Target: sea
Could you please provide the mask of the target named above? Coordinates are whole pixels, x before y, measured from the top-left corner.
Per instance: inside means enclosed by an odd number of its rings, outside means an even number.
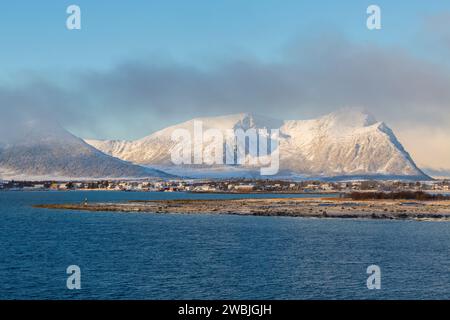
[[[32,208],[34,204],[92,202],[162,199],[214,199],[260,197],[290,197],[294,195],[252,195],[79,191],[58,192],[0,191],[0,299],[153,299],[280,299],[299,300],[308,299],[450,299],[450,223],[407,221],[242,216],[205,214],[166,214],[64,211]],[[80,289],[68,289],[68,266],[79,266]],[[368,278],[372,276],[368,267],[375,265],[379,268],[378,289],[367,285]]]

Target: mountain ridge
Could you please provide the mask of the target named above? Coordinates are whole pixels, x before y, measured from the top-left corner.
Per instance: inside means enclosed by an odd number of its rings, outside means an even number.
[[[176,129],[188,129],[191,133],[194,121],[202,121],[204,129],[215,128],[221,131],[232,129],[278,129],[280,133],[279,147],[280,155],[280,172],[291,172],[291,176],[298,176],[322,178],[365,176],[384,179],[388,177],[409,177],[429,179],[427,175],[421,171],[390,128],[383,122],[379,122],[370,114],[358,109],[346,108],[315,119],[303,120],[279,120],[247,113],[242,113],[216,117],[197,118],[165,128],[143,138],[134,141],[112,140],[85,140],[96,148],[115,157],[141,165],[158,167],[169,172],[185,173],[192,176],[196,171],[192,167],[176,168],[171,164],[170,153],[176,142],[171,141],[171,133]],[[222,166],[220,172],[227,172],[227,166]],[[197,172],[205,171],[204,167]],[[217,170],[217,167],[209,169]]]

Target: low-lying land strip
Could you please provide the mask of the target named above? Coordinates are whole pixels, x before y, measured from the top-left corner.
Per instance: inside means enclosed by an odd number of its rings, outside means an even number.
[[[268,216],[281,216],[323,218],[357,218],[380,219],[405,219],[428,220],[450,220],[450,200],[432,200],[428,201],[384,199],[378,200],[353,200],[349,198],[278,198],[276,199],[226,199],[204,200],[166,200],[132,201],[117,203],[90,203],[68,204],[46,204],[34,206],[40,208],[70,210],[127,212],[155,213],[204,214],[222,214]]]

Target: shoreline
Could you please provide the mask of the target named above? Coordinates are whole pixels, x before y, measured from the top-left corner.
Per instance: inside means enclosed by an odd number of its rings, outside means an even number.
[[[239,215],[299,217],[307,218],[369,219],[437,221],[450,221],[450,200],[438,201],[394,200],[354,200],[347,198],[248,198],[244,199],[217,199],[199,200],[195,199],[183,200],[134,200],[114,203],[110,202],[55,204],[44,204],[34,205],[34,208],[98,212],[119,212],[142,213],[169,214],[173,213],[180,214],[216,214]]]

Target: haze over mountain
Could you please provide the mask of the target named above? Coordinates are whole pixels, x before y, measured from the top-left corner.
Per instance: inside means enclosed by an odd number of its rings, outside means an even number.
[[[105,154],[89,145],[82,140],[74,136],[59,126],[46,121],[34,120],[18,122],[7,132],[2,132],[0,139],[0,179],[34,179],[38,180],[49,179],[76,179],[121,178],[167,177],[168,175],[160,171],[132,164]]]
[[[211,128],[217,129],[223,132],[228,129],[279,129],[280,133],[279,143],[280,169],[278,176],[305,178],[309,177],[320,178],[384,178],[429,179],[416,165],[411,157],[398,140],[392,130],[384,122],[379,122],[371,115],[357,109],[346,108],[313,120],[293,120],[283,121],[246,113],[225,116],[194,119],[159,131],[136,141],[108,140],[85,140],[89,144],[102,151],[115,157],[141,165],[158,167],[172,173],[191,176],[204,177],[255,176],[255,168],[248,165],[238,167],[234,166],[216,166],[212,167],[174,166],[171,161],[171,153],[177,144],[171,137],[173,131],[177,129],[186,129],[193,134],[194,122],[201,121],[204,130]]]

